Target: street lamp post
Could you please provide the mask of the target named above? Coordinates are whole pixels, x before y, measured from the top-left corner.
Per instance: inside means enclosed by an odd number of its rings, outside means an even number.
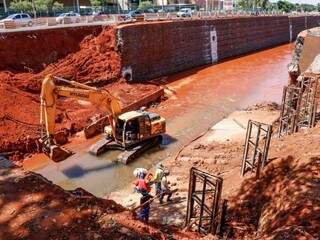
[[[79,0],[75,1],[77,2],[77,10],[80,15],[80,11]]]
[[[4,10],[6,14],[7,12],[7,7],[6,0],[3,0]]]

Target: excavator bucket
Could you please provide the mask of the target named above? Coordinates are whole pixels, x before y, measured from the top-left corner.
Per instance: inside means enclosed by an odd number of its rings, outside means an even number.
[[[55,162],[59,162],[64,160],[73,154],[72,152],[56,145],[51,145],[50,148],[49,157]]]

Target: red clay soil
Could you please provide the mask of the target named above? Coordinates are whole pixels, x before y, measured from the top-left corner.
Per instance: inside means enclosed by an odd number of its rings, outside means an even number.
[[[0,169],[1,173],[0,178],[0,239],[8,239],[12,240],[17,239],[35,239],[39,240],[46,239],[199,239],[199,235],[189,232],[184,232],[173,227],[156,225],[147,225],[137,220],[134,214],[111,200],[97,198],[81,189],[77,189],[73,191],[66,191],[48,181],[40,175],[33,173],[25,173],[18,169]]]
[[[112,27],[107,27],[96,37],[92,35],[89,35],[81,42],[79,51],[72,53],[55,63],[50,64],[40,72],[35,74],[31,73],[14,73],[7,71],[0,72],[0,76],[1,82],[5,82],[20,89],[35,92],[39,92],[41,87],[41,81],[47,74],[51,74],[71,80],[74,80],[80,82],[100,82],[107,83],[116,80],[120,78],[120,57],[116,50],[115,29]]]
[[[41,82],[45,75],[50,73],[67,79],[105,88],[109,90],[113,95],[119,98],[123,107],[131,106],[131,110],[140,106],[135,106],[133,103],[144,98],[153,101],[149,95],[160,90],[159,86],[148,84],[129,84],[124,81],[120,80],[120,57],[116,50],[115,32],[113,27],[107,27],[97,36],[89,35],[81,42],[79,51],[68,55],[64,58],[53,64],[49,65],[42,71],[36,74],[30,73],[14,73],[7,71],[0,72],[0,91],[2,98],[0,104],[0,152],[16,152],[15,156],[19,158],[25,153],[36,152],[40,150],[38,140],[40,131],[39,120],[39,107],[40,109],[39,97]],[[64,129],[66,133],[73,133],[82,129],[93,115],[101,112],[98,108],[73,99],[62,99],[58,101],[58,112],[56,120],[58,130]],[[145,105],[147,102],[139,103]]]
[[[38,72],[44,69],[48,64],[56,62],[71,53],[79,51],[79,43],[87,36],[91,34],[96,36],[102,31],[103,27],[98,25],[96,26],[83,26],[73,27],[55,28],[41,29],[29,31],[18,31],[2,33],[0,40],[0,71],[24,72],[27,71]]]
[[[249,237],[252,239],[320,239],[320,160],[319,156],[320,130],[320,125],[318,127],[308,130],[308,133],[297,133],[280,140],[276,139],[272,140],[272,146],[269,155],[269,163],[263,172],[261,179],[249,178],[243,182],[238,193],[230,199],[229,221],[231,226],[233,226],[234,234],[239,238]]]
[[[254,177],[248,172],[243,179],[240,175],[240,168],[243,151],[243,141],[233,141],[222,143],[217,142],[207,143],[200,139],[183,150],[177,159],[172,158],[164,163],[169,169],[179,191],[179,196],[187,196],[189,173],[190,167],[196,167],[209,173],[223,177],[222,199],[228,199],[227,219],[223,227],[225,239],[270,239],[277,240],[288,239],[292,240],[299,239],[320,239],[320,159],[319,155],[320,143],[320,124],[316,127],[279,139],[276,135],[272,138],[268,158],[268,163],[262,172],[259,180]],[[176,213],[166,213],[170,217]]]

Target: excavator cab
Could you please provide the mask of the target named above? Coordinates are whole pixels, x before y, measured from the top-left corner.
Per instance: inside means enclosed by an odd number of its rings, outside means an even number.
[[[112,129],[109,125],[105,127],[105,132],[106,136],[105,140],[100,141],[93,145],[90,149],[90,153],[95,155],[99,155],[106,151],[112,149],[116,149],[124,151],[118,156],[118,160],[126,164],[133,159],[149,148],[160,142],[162,138],[161,134],[165,132],[165,119],[159,115],[154,113],[149,112],[142,110],[137,110],[124,113],[118,116],[115,128],[115,140],[112,134]]]

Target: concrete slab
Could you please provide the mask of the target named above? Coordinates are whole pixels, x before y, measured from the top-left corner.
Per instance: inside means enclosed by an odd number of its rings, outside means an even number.
[[[214,141],[222,142],[234,140],[241,140],[245,138],[247,124],[249,120],[252,120],[267,124],[271,124],[276,121],[279,117],[280,112],[276,111],[258,110],[254,110],[252,111],[236,111],[231,114],[226,118],[222,120],[213,126],[209,132],[205,135],[204,140],[207,144]]]

